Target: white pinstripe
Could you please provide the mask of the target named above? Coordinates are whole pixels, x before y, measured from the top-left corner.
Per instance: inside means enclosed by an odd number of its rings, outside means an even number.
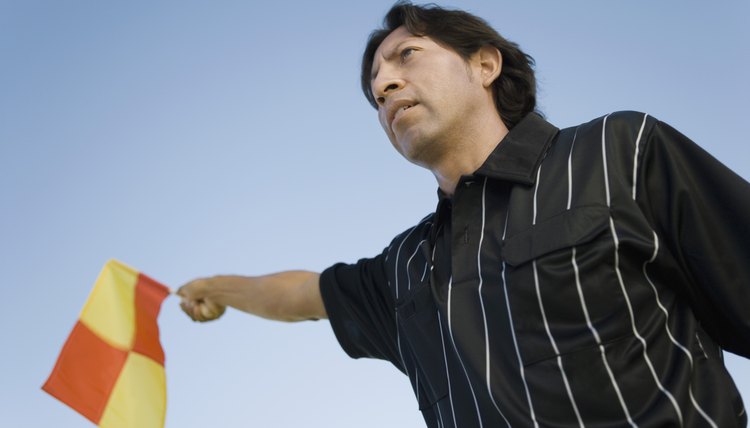
[[[606,203],[607,207],[611,207],[610,198],[610,193],[608,175],[608,168],[606,152],[606,123],[609,115],[606,115],[603,120],[601,140],[602,142],[601,146],[603,162],[604,178],[605,189],[606,199]]]
[[[433,249],[431,255],[431,265],[430,270],[431,272],[434,268],[434,265],[435,253],[437,246],[437,244],[435,244],[434,246],[433,244]]]
[[[452,390],[447,360],[447,356],[444,338],[442,320],[439,310],[437,312],[439,323],[444,360],[448,385],[449,400],[451,407],[451,411],[453,418],[454,428],[458,427],[456,420],[455,412],[452,395]]]
[[[578,127],[576,129],[573,140],[571,144],[568,160],[568,196],[567,207],[568,211],[571,207],[572,199],[572,156],[574,147],[576,142]]]
[[[646,269],[648,265],[652,263],[657,257],[659,249],[659,242],[657,234],[653,231],[652,232],[654,239],[654,251],[652,257],[643,264],[643,274],[654,292],[656,300],[658,306],[665,316],[665,322],[664,324],[665,330],[672,343],[684,353],[689,360],[691,371],[692,372],[694,363],[690,351],[683,345],[676,340],[669,329],[669,312],[663,305],[660,299],[658,291],[649,276]],[[716,424],[706,413],[700,406],[694,398],[692,390],[692,379],[688,386],[689,395],[692,403],[697,412],[710,424],[712,428],[719,428]]]
[[[400,256],[400,252],[405,242],[418,226],[420,226],[425,219],[423,219],[420,223],[411,228],[399,245],[396,256],[395,262],[394,275],[396,283],[395,284],[395,289],[396,299],[398,299],[399,293],[398,261]],[[404,360],[400,338],[398,318],[398,310],[395,311],[396,330],[397,346],[403,367],[407,375],[409,375],[408,369]],[[407,265],[406,275],[410,282],[410,278]]]
[[[396,283],[395,288],[396,299],[400,298],[399,297],[399,284],[398,267],[398,263],[400,255],[400,252],[404,244],[408,238],[421,223],[411,228],[399,245],[396,255],[396,259],[394,263],[394,275]],[[406,272],[407,278],[409,277],[408,272],[408,268]]]
[[[546,332],[557,358],[557,362],[568,397],[578,421],[580,428],[584,426],[579,410],[572,393],[567,376],[564,369],[561,356],[555,340],[551,332],[549,324],[546,315],[541,296],[536,258],[532,263],[536,295]],[[541,170],[541,166],[537,169],[536,187],[535,185],[533,204],[533,214],[532,225],[536,225],[537,209],[537,196],[539,185]]]
[[[691,352],[675,338],[669,328],[669,312],[661,301],[659,293],[653,282],[647,272],[647,266],[655,261],[660,248],[658,235],[652,230],[654,242],[654,251],[650,259],[645,262],[642,267],[643,274],[652,289],[654,293],[657,305],[663,313],[665,317],[664,328],[671,342],[685,354],[689,362],[692,373],[694,363]],[[640,143],[648,114],[644,114],[643,120],[638,135],[635,146],[633,176],[632,197],[634,201],[637,195],[638,158],[640,147]],[[713,420],[700,406],[695,399],[692,390],[692,378],[688,386],[689,397],[693,406],[696,410],[709,424],[713,428],[718,428],[717,424]]]
[[[483,426],[481,415],[479,408],[477,399],[469,376],[458,349],[452,332],[451,313],[452,278],[451,275],[448,285],[447,320],[449,336],[454,350],[463,370],[473,398],[478,418],[480,428],[484,427]],[[501,413],[501,416],[505,417]],[[506,419],[506,424],[508,423]]]
[[[396,256],[394,272],[395,282],[396,280],[395,288],[396,300],[399,296],[399,279],[397,269],[398,271],[398,261],[400,256],[400,252],[404,244],[408,238],[429,216],[423,219],[420,223],[411,228],[399,245]],[[408,376],[408,371],[403,356],[398,325],[398,312],[396,311],[395,315],[396,327],[397,345],[402,364]],[[407,264],[406,274],[410,284],[410,278],[408,270],[408,262]],[[386,256],[391,253],[390,246]]]
[[[449,377],[447,362],[445,346],[443,336],[443,332],[441,319],[439,309],[436,313],[438,317],[440,328],[441,341],[443,350],[444,361],[446,369],[446,375],[448,383],[449,393],[449,400],[451,405],[451,409],[453,413],[454,423],[455,427],[455,413],[453,412],[453,408],[452,395],[450,389],[450,375]],[[435,249],[438,245],[433,245],[433,249],[431,255],[431,260],[425,263],[425,268],[422,275],[421,280],[423,282],[425,278],[429,265],[429,269],[431,273],[434,268],[434,263]],[[438,411],[439,421],[440,428],[444,428],[445,426],[439,402],[434,404]]]
[[[584,297],[581,284],[579,271],[576,259],[576,247],[573,247],[571,261],[574,271],[577,291],[581,305],[588,327],[594,338],[599,348],[603,363],[607,371],[611,383],[615,391],[621,406],[628,420],[633,425],[630,415],[610,366],[606,357],[605,349],[603,346],[598,332],[591,321],[587,306]],[[577,134],[577,128],[572,142],[568,160],[568,200],[567,209],[570,210],[572,203],[572,190],[573,186],[572,177],[572,156]]]
[[[423,240],[418,243],[414,252],[410,257],[407,262],[406,265],[406,273],[408,282],[407,285],[407,290],[410,290],[411,281],[411,277],[409,274],[409,266],[412,260],[420,250],[422,244],[426,242],[426,240]]]
[[[636,197],[637,174],[638,170],[638,163],[639,147],[642,135],[648,115],[649,114],[644,114],[643,120],[639,131],[635,145],[635,150],[633,166],[633,177],[632,182],[633,180],[632,191],[632,198],[635,199]]]
[[[609,208],[611,206],[610,199],[610,193],[608,175],[608,168],[606,152],[606,123],[609,115],[604,117],[602,127],[602,144],[601,146],[603,162],[604,177],[606,200],[606,204]],[[624,410],[626,411],[626,415],[629,422],[632,426],[636,426],[631,417],[629,413],[621,395],[618,388],[618,397],[619,397]],[[618,253],[616,249],[615,254],[616,260],[618,257]],[[619,271],[619,267],[617,270]]]
[[[619,266],[619,239],[615,227],[613,218],[610,215],[610,229],[613,237],[615,248],[615,270],[621,290],[625,299],[630,318],[632,331],[643,347],[643,356],[645,361],[654,380],[658,387],[662,392],[671,402],[676,412],[681,426],[683,425],[683,417],[682,412],[674,396],[663,386],[656,373],[652,363],[647,353],[647,344],[645,340],[639,333],[635,324],[635,319],[633,309],[624,282]]]
[[[587,322],[588,327],[597,342],[603,362],[622,409],[629,423],[632,427],[636,427],[635,423],[633,422],[626,404],[622,395],[621,391],[606,357],[606,353],[597,330],[592,324],[585,300],[583,295],[578,266],[576,260],[576,247],[573,247],[572,254],[572,263],[575,275],[577,289],[582,308]]]
[[[705,358],[707,359],[709,358],[704,348],[699,336],[696,331],[695,335],[698,344]]]
[[[532,225],[536,225],[537,213],[537,199],[541,169],[541,165],[540,165],[537,171],[536,181],[535,186],[533,200],[533,210]]]
[[[440,403],[436,401],[435,406],[437,408],[438,414],[439,420],[438,418],[439,426],[440,428],[444,428],[445,426],[440,408]],[[441,330],[441,334],[442,336],[442,332]]]
[[[536,260],[532,260],[533,266],[535,286],[538,301],[544,324],[548,337],[556,355],[557,362],[565,388],[572,406],[577,418],[580,427],[584,427],[582,419],[570,387],[569,382],[562,363],[562,359],[559,350],[551,333],[542,302],[540,291],[538,275]]]
[[[504,294],[510,327],[511,334],[519,366],[520,373],[530,411],[530,416],[535,428],[539,427],[532,402],[528,385],[525,378],[525,370],[517,341],[511,308],[509,301],[509,297],[507,289],[507,284],[505,276],[506,264],[503,260],[501,275]],[[502,239],[504,240],[506,236],[509,210],[506,212],[506,216]]]
[[[395,288],[396,300],[399,296],[398,262],[400,257],[400,252],[404,244],[412,233],[423,223],[427,224],[431,224],[431,222],[425,222],[429,217],[427,216],[419,223],[410,229],[399,245],[396,256],[394,274],[396,284]],[[409,371],[405,363],[400,338],[398,318],[398,311],[395,312],[397,346],[402,365],[408,377]],[[408,260],[405,267],[405,271],[407,278],[407,289],[410,290],[411,276],[409,273],[409,265],[412,259],[419,250],[420,246],[427,240],[421,240],[418,244],[414,252]],[[419,376],[415,366],[415,388],[417,401],[419,399]],[[390,248],[388,252],[390,254]]]
[[[430,265],[431,264],[427,261],[426,260],[422,276],[421,277],[420,282],[424,282],[428,268]]]
[[[490,370],[490,362],[491,360],[490,349],[488,327],[485,308],[482,293],[483,282],[481,260],[481,252],[484,235],[484,231],[486,220],[486,196],[487,176],[484,180],[482,192],[482,216],[481,231],[477,254],[477,265],[479,281],[478,292],[484,325],[485,346],[486,354],[486,381],[488,394],[494,406],[499,414],[507,421],[503,413],[500,409],[493,395],[491,387]]]
[[[647,344],[645,340],[639,333],[635,324],[635,318],[631,302],[625,286],[624,281],[619,265],[619,238],[614,224],[614,220],[610,213],[609,219],[610,229],[614,243],[615,271],[628,311],[631,323],[631,327],[635,337],[639,340],[643,348],[643,357],[657,386],[670,401],[675,409],[677,415],[681,426],[683,425],[683,417],[682,412],[674,396],[663,386],[658,377],[651,361],[647,353]],[[606,119],[608,116],[604,119],[602,130],[602,154],[605,174],[604,178],[607,191],[607,206],[611,207],[611,202],[609,188],[609,179],[607,167],[606,142]]]

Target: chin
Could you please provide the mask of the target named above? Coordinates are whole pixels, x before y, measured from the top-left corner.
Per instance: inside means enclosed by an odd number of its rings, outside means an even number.
[[[431,164],[431,160],[434,156],[429,149],[426,144],[411,144],[407,146],[402,146],[399,151],[403,157],[412,163],[429,169]]]
[[[399,152],[405,157],[411,159],[413,155],[423,151],[428,144],[428,140],[414,130],[410,130],[399,136],[394,136],[395,141],[394,145]]]

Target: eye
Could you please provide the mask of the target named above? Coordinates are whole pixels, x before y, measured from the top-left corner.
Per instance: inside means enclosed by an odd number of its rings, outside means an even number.
[[[404,62],[415,50],[414,48],[408,47],[402,50],[399,55],[402,62]]]

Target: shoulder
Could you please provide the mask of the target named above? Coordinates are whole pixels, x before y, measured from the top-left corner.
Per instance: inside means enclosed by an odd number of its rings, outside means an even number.
[[[617,111],[606,114],[576,126],[566,128],[562,131],[574,135],[575,133],[577,142],[584,143],[588,141],[592,143],[600,143],[604,141],[608,144],[617,144],[621,142],[633,142],[643,136],[648,135],[653,128],[659,121],[648,113],[630,110],[624,110],[622,111]]]
[[[388,272],[391,272],[394,268],[400,264],[408,262],[418,251],[417,251],[423,243],[429,239],[431,227],[433,223],[434,213],[426,216],[415,225],[407,229],[395,237],[383,253],[385,265],[389,267]]]
[[[429,235],[429,232],[433,222],[434,212],[426,216],[415,225],[398,234],[391,242],[389,246],[386,250],[386,253],[389,257],[391,254],[395,255],[405,247],[412,248],[416,246]]]
[[[647,113],[638,111],[627,110],[613,112],[600,116],[589,121],[573,127],[566,128],[566,130],[575,129],[582,131],[593,131],[597,130],[601,132],[603,126],[609,127],[626,128],[632,128],[639,127],[646,122],[654,122],[657,120]]]

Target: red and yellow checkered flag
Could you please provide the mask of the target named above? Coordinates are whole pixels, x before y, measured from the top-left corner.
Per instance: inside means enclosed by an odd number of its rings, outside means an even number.
[[[134,427],[140,428],[163,427],[166,409],[166,385],[164,365],[164,353],[160,343],[157,319],[162,302],[169,293],[169,289],[158,282],[115,260],[110,260],[103,268],[85,305],[57,360],[56,364],[43,389],[101,427],[109,428]]]

